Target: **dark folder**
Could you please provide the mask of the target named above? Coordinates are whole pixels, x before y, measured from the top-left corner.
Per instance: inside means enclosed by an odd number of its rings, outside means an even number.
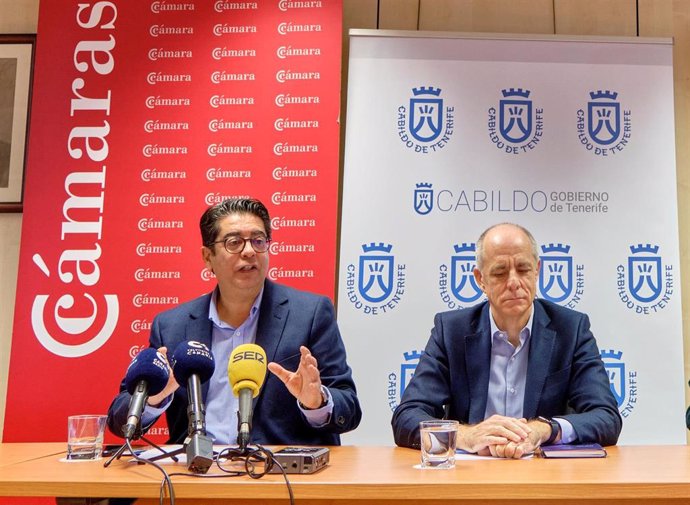
[[[607,454],[605,449],[601,445],[594,443],[596,444],[583,444],[553,445],[541,447],[541,456],[545,458],[601,458],[606,457]]]

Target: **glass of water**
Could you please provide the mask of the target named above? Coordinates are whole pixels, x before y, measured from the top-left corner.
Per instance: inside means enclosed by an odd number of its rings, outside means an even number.
[[[420,422],[421,452],[421,468],[453,468],[455,465],[455,455],[459,425],[458,421],[452,420],[431,420]]]
[[[103,415],[77,415],[68,417],[68,437],[67,460],[92,460],[101,458],[107,416]]]

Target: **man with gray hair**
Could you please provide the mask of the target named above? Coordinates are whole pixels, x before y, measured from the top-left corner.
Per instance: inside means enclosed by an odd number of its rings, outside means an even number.
[[[542,445],[557,443],[598,443],[611,446],[616,443],[622,427],[622,421],[587,315],[535,297],[540,265],[536,242],[529,231],[517,224],[503,223],[491,227],[482,233],[476,244],[477,266],[473,273],[487,300],[470,308],[436,314],[430,338],[414,374],[393,416],[392,423],[396,443],[401,446],[420,448],[419,421],[439,418],[459,420],[458,447],[468,452],[507,458],[519,458],[534,451]]]

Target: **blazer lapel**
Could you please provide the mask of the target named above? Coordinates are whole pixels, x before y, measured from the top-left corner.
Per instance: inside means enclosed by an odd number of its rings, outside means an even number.
[[[191,340],[200,342],[211,348],[212,327],[212,323],[209,318],[209,306],[211,298],[211,293],[201,298],[190,311],[185,333],[186,340]]]
[[[539,400],[541,396],[556,340],[556,332],[546,327],[550,323],[550,319],[539,302],[535,299],[534,306],[535,310],[530,341],[530,347],[523,408],[523,414],[525,418],[530,419],[536,417]]]
[[[485,415],[489,381],[489,367],[491,360],[491,341],[489,317],[488,312],[490,304],[486,304],[479,316],[476,333],[465,336],[465,361],[470,395],[469,418],[469,423],[474,424],[482,421]]]
[[[289,304],[286,296],[280,294],[278,286],[267,280],[265,284],[264,292],[260,308],[260,312],[256,338],[256,344],[262,347],[266,354],[268,361],[274,361],[277,349],[282,338],[289,311]]]
[[[208,295],[203,297],[190,309],[189,316],[185,331],[185,337],[187,341],[193,340],[204,344],[211,350],[212,330],[213,326],[209,317],[209,306],[211,298],[211,292]],[[202,384],[202,397],[205,401],[207,396],[209,385],[208,381]],[[186,387],[185,384],[180,386]]]

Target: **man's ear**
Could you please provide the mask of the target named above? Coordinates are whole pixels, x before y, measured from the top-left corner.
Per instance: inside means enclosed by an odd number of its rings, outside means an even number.
[[[205,246],[202,246],[201,249],[202,260],[203,260],[207,268],[212,271],[211,262],[210,264],[210,259],[213,254],[213,251],[209,248]]]
[[[473,274],[477,284],[481,289],[484,293],[485,291],[485,286],[483,281],[483,277],[480,271],[476,266],[473,270]]]

